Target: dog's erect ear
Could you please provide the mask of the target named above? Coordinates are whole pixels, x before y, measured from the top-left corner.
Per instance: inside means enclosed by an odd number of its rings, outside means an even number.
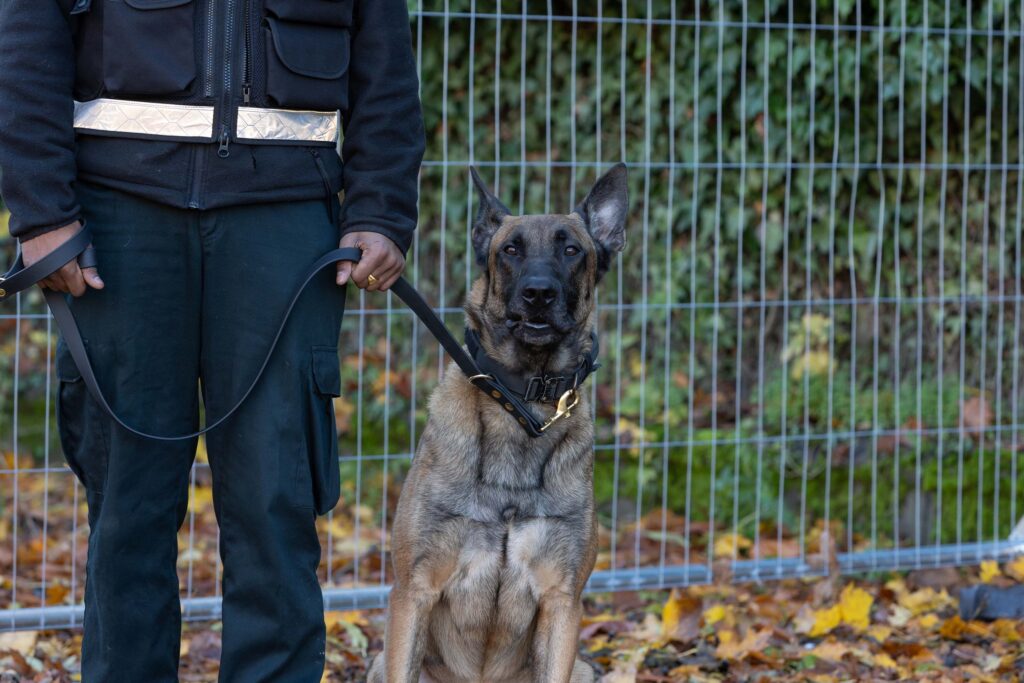
[[[478,192],[479,202],[479,208],[472,229],[472,244],[478,261],[481,265],[486,263],[491,239],[500,226],[504,217],[510,214],[509,209],[499,200],[492,193],[473,167],[469,167],[473,182]]]
[[[628,204],[627,167],[621,163],[615,166],[597,181],[587,196],[574,210],[585,222],[591,235],[600,248],[605,252],[602,264],[606,265],[609,254],[623,250],[625,243],[625,228]]]

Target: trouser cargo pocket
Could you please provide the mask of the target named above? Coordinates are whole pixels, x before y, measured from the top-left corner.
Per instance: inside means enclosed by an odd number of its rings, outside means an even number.
[[[197,75],[195,41],[194,0],[104,0],[103,76],[106,93],[119,96],[166,95],[183,94],[189,91]]]
[[[340,475],[338,457],[338,441],[333,400],[340,395],[340,369],[336,346],[317,346],[312,348],[309,393],[310,409],[307,414],[305,458],[299,458],[297,480],[304,508],[311,500],[314,511],[319,515],[325,514],[335,507],[340,496]]]
[[[62,339],[58,342],[56,366],[59,383],[57,394],[57,419],[62,450],[69,467],[90,494],[102,494],[108,467],[110,435],[110,421],[91,397],[79,371]],[[97,368],[113,367],[115,360],[107,348],[86,344],[91,359]]]

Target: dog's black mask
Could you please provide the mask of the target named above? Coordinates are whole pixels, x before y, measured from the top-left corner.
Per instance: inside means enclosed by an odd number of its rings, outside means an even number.
[[[590,318],[594,288],[609,266],[613,254],[623,249],[628,201],[626,167],[620,163],[599,180],[589,194],[571,214],[514,216],[489,190],[473,168],[472,175],[480,200],[480,208],[473,226],[472,240],[477,259],[487,272],[491,314],[503,316],[507,331],[520,343],[532,347],[555,346]],[[495,310],[500,303],[504,310]]]

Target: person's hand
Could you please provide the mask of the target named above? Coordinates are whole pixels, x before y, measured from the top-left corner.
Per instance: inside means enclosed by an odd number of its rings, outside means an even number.
[[[77,297],[85,293],[87,287],[102,289],[104,284],[95,267],[82,269],[75,258],[37,284],[43,287],[64,292],[68,292]],[[25,241],[21,243],[22,256],[25,267],[38,262],[76,234],[81,227],[80,221],[43,234]]]
[[[362,250],[362,258],[357,264],[347,261],[338,261],[336,283],[342,286],[351,280],[360,288],[369,291],[385,291],[392,286],[404,271],[405,259],[397,245],[388,238],[378,233],[365,231],[346,234],[340,241],[340,248],[353,247]],[[369,275],[374,276],[374,281],[370,284]]]

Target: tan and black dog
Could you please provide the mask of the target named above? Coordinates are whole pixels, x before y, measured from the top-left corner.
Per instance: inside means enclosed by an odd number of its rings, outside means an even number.
[[[399,500],[392,536],[395,582],[391,593],[384,652],[370,665],[369,683],[464,683],[591,682],[594,672],[576,656],[583,589],[595,563],[597,540],[593,493],[593,428],[585,390],[571,416],[553,423],[539,438],[531,438],[510,414],[469,382],[453,363],[430,400],[429,418]],[[626,167],[620,164],[604,175],[574,212],[567,215],[513,216],[472,172],[482,203],[471,233],[474,250],[485,272],[473,285],[466,307],[467,323],[488,356],[510,377],[556,376],[577,367],[591,351],[595,321],[595,287],[624,243],[627,202]],[[548,420],[556,410],[553,403],[530,403],[538,418]]]

